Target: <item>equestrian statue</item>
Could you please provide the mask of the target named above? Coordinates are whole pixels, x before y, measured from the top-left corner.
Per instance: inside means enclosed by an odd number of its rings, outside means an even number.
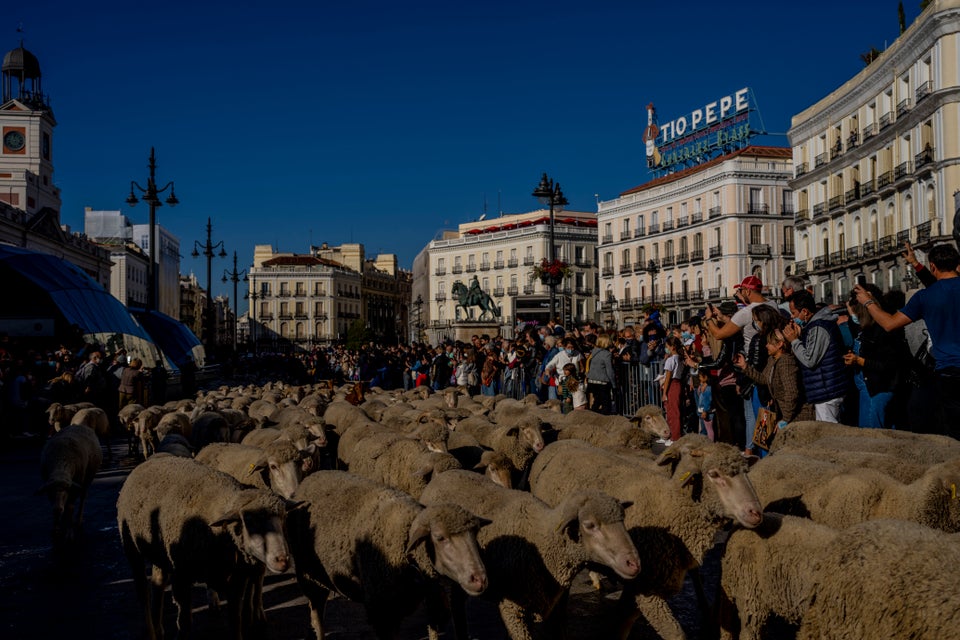
[[[480,313],[477,320],[483,320],[485,315],[489,312],[491,319],[499,318],[502,310],[495,303],[489,294],[483,291],[480,287],[476,274],[470,284],[469,288],[461,281],[454,282],[452,286],[452,295],[458,300],[457,307],[462,308],[466,318],[472,319],[472,307],[480,307]]]

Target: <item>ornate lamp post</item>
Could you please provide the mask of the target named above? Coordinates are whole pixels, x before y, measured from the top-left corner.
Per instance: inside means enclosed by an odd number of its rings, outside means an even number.
[[[142,199],[149,205],[149,260],[147,277],[148,281],[147,310],[152,311],[157,309],[156,234],[156,208],[163,205],[158,197],[169,188],[171,193],[166,199],[166,203],[170,206],[176,206],[179,202],[175,195],[174,181],[170,181],[161,189],[157,188],[155,178],[156,162],[154,149],[152,146],[148,164],[149,174],[146,189],[134,181],[130,183],[130,193],[125,202],[133,208],[139,201],[135,193],[135,189],[142,193]]]
[[[261,298],[262,294],[256,290],[255,280],[252,289],[245,293],[245,298],[250,299],[249,315],[251,316],[250,327],[250,337],[252,345],[252,352],[256,357],[257,353],[256,330],[257,323],[256,316],[256,303],[257,299]]]
[[[539,199],[542,204],[549,206],[549,239],[548,256],[551,264],[556,263],[555,228],[555,212],[562,211],[564,206],[569,203],[562,193],[559,183],[555,183],[544,171],[540,182],[533,192],[533,196]],[[556,315],[556,287],[559,283],[558,278],[550,276],[547,282],[550,289],[550,319],[554,319]]]
[[[207,257],[207,297],[205,314],[207,318],[207,324],[205,333],[207,334],[207,349],[212,351],[215,340],[213,316],[212,291],[211,277],[212,259],[215,255],[221,258],[225,258],[228,255],[223,247],[223,240],[213,244],[211,239],[212,231],[212,225],[211,220],[208,216],[208,222],[206,226],[206,241],[203,245],[198,241],[194,241],[194,248],[191,254],[194,258],[198,258],[201,254]],[[217,248],[221,248],[219,254],[213,253]]]
[[[419,293],[417,297],[412,303],[416,309],[416,328],[417,332],[415,341],[420,343],[421,339],[422,329],[421,315],[424,302],[421,295]]]
[[[240,281],[246,282],[248,279],[246,275],[246,270],[237,271],[237,252],[235,251],[233,255],[233,267],[232,271],[223,270],[222,282],[232,281],[233,285],[233,327],[232,338],[234,357],[236,357],[237,351],[237,294],[237,286]]]

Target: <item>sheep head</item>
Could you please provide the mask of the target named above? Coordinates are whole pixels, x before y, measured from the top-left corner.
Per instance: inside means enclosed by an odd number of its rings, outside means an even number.
[[[632,502],[620,502],[600,491],[579,491],[569,496],[554,509],[558,531],[563,531],[572,542],[582,545],[589,560],[608,566],[624,579],[636,578],[640,570],[640,560],[636,549],[624,525],[624,510],[632,505]]]
[[[433,551],[427,555],[432,559],[433,566],[436,571],[455,581],[470,595],[478,595],[486,589],[488,581],[486,570],[483,564],[476,538],[477,530],[490,522],[477,517],[456,505],[450,503],[425,507],[414,519],[408,532],[407,554],[413,554],[417,547],[422,544],[428,545]]]

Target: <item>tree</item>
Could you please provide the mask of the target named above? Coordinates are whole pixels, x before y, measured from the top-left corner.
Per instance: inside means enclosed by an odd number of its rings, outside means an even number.
[[[373,340],[373,332],[367,327],[365,322],[361,319],[356,319],[348,328],[346,339],[346,347],[350,349],[360,349],[363,345],[367,344]]]
[[[902,35],[906,29],[905,14],[902,1],[901,1],[898,6],[899,33]]]
[[[861,59],[864,63],[866,67],[879,57],[882,53],[875,47],[871,47],[867,52],[860,54]]]

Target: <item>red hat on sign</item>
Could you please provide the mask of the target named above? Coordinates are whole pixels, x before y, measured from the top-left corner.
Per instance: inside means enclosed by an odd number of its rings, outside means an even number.
[[[741,283],[737,285],[736,289],[751,289],[761,293],[763,286],[761,280],[756,276],[751,275],[743,279]]]

